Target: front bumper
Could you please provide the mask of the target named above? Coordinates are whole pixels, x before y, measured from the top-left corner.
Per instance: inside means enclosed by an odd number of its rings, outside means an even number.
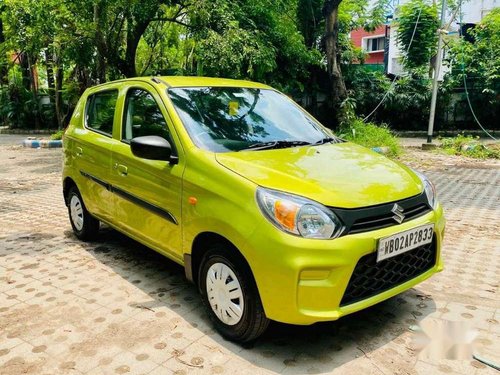
[[[445,226],[442,208],[439,204],[436,210],[408,222],[390,227],[369,232],[349,235],[332,240],[314,240],[292,236],[281,232],[267,222],[262,222],[260,228],[255,232],[261,234],[252,236],[243,250],[254,274],[266,315],[270,319],[286,323],[306,325],[321,321],[335,320],[343,316],[373,305],[400,293],[423,281],[444,268],[441,258],[441,248]],[[364,256],[376,252],[377,239],[433,222],[435,226],[435,247],[436,251],[435,264],[428,270],[411,279],[373,296],[345,305],[341,305],[342,298],[358,261]]]

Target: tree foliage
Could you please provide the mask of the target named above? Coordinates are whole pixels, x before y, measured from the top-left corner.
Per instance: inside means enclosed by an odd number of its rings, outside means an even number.
[[[484,92],[493,95],[497,95],[500,87],[500,8],[495,8],[478,25],[469,31],[472,41],[467,40],[467,38],[462,38],[451,44],[450,55],[450,59],[457,74],[453,76],[459,81],[463,81],[463,74],[462,70],[466,71],[466,76],[477,78],[481,83]]]
[[[468,31],[468,35],[449,41],[450,46],[447,61],[451,68],[445,78],[444,89],[448,92],[459,90],[464,90],[467,84],[467,93],[472,106],[481,123],[489,127],[494,127],[498,122],[500,114],[500,8],[495,8],[477,25]],[[473,122],[465,93],[464,94],[461,111],[466,118]]]
[[[110,80],[139,75],[204,75],[255,80],[271,84],[299,100],[326,125],[333,127],[343,121],[344,109],[351,104],[358,114],[368,114],[386,97],[372,118],[398,126],[417,128],[425,121],[429,92],[429,81],[423,78],[434,54],[438,23],[436,5],[428,5],[429,0],[412,0],[401,7],[396,15],[398,41],[403,51],[409,50],[403,61],[411,75],[392,84],[384,74],[358,69],[355,63],[364,62],[365,52],[353,45],[348,33],[359,28],[371,31],[386,21],[389,0],[370,2],[363,0],[120,0],[0,0],[0,123],[20,127],[65,125],[78,98],[87,87]],[[471,34],[476,43],[449,40],[451,69],[444,86],[449,100],[451,91],[464,84],[461,63],[465,64],[466,78],[474,106],[478,105],[480,116],[498,116],[499,29],[498,10],[494,10]],[[460,0],[447,0],[448,7],[456,19],[460,13]]]
[[[295,1],[285,0],[278,3],[271,3],[267,0],[243,1],[217,0],[200,0],[192,15],[191,34],[195,41],[195,55],[198,74],[221,76],[236,78],[246,78],[271,83],[281,87],[295,88],[304,77],[308,64],[320,63],[317,54],[307,48],[295,21]]]
[[[287,90],[301,90],[311,65],[320,65],[321,56],[317,49],[308,49],[297,26],[296,17],[297,1],[291,0],[275,3],[263,0],[255,1],[203,0],[185,3],[181,0],[119,0],[111,2],[104,0],[0,0],[0,44],[1,60],[0,80],[5,86],[9,81],[7,71],[15,75],[12,84],[20,84],[31,93],[33,103],[39,103],[38,85],[46,86],[57,113],[57,121],[61,127],[76,98],[86,87],[112,79],[151,74],[200,74],[265,81]],[[3,107],[10,114],[19,92],[8,85],[3,88],[4,96],[14,99]],[[36,123],[40,121],[41,110],[31,114]],[[3,116],[4,121],[12,122],[9,116]],[[46,82],[39,82],[42,76]]]
[[[403,64],[409,71],[428,65],[431,58],[436,52],[437,36],[437,31],[439,26],[439,22],[437,14],[437,8],[435,4],[429,5],[423,0],[412,0],[398,8],[399,12],[397,16],[397,40],[403,53]]]

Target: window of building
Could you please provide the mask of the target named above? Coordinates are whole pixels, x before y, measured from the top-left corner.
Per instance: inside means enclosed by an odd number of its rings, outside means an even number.
[[[365,38],[363,42],[363,46],[365,51],[370,52],[375,52],[384,51],[385,45],[385,39],[384,35],[379,37],[371,38]]]

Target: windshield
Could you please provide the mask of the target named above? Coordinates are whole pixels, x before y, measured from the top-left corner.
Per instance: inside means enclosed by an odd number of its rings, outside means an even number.
[[[310,116],[291,100],[274,90],[236,87],[192,87],[188,88],[168,88],[168,93],[184,125],[195,144],[200,148],[215,152],[222,152],[289,147],[333,141],[332,136],[325,130]]]

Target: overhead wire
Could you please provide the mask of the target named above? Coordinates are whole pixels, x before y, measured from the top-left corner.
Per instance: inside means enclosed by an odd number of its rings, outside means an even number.
[[[363,118],[363,122],[366,122],[378,109],[385,101],[390,93],[394,87],[396,83],[398,76],[396,73],[395,75],[391,83],[391,84],[382,98],[375,108],[366,116]],[[413,42],[416,31],[420,18],[422,12],[423,6],[421,6],[417,17],[410,41],[407,48],[405,55],[403,57],[403,61],[407,58],[409,51]]]
[[[459,37],[462,38],[461,53],[461,64],[464,87],[465,92],[468,105],[472,115],[475,121],[482,131],[492,139],[496,141],[497,139],[486,130],[480,122],[476,115],[471,102],[468,90],[467,83],[465,68],[464,50],[463,43],[465,40],[462,34],[462,0],[459,0]]]
[[[462,45],[461,63],[462,73],[464,85],[464,88],[468,105],[468,106],[475,121],[482,131],[492,139],[497,140],[494,136],[489,133],[483,126],[479,120],[475,112],[471,102],[468,88],[467,83],[465,69],[465,61],[464,56],[463,47]],[[395,75],[389,87],[384,95],[380,101],[372,111],[368,115],[363,118],[363,122],[366,122],[378,109],[385,101],[391,91],[394,87],[397,81],[398,75]],[[422,6],[419,11],[413,32],[409,44],[407,48],[406,53],[403,57],[403,60],[407,58],[409,50],[410,50],[422,11]],[[459,21],[460,27],[459,31],[459,35],[462,39],[463,37],[461,28],[462,24],[462,0],[460,0],[459,5]]]

